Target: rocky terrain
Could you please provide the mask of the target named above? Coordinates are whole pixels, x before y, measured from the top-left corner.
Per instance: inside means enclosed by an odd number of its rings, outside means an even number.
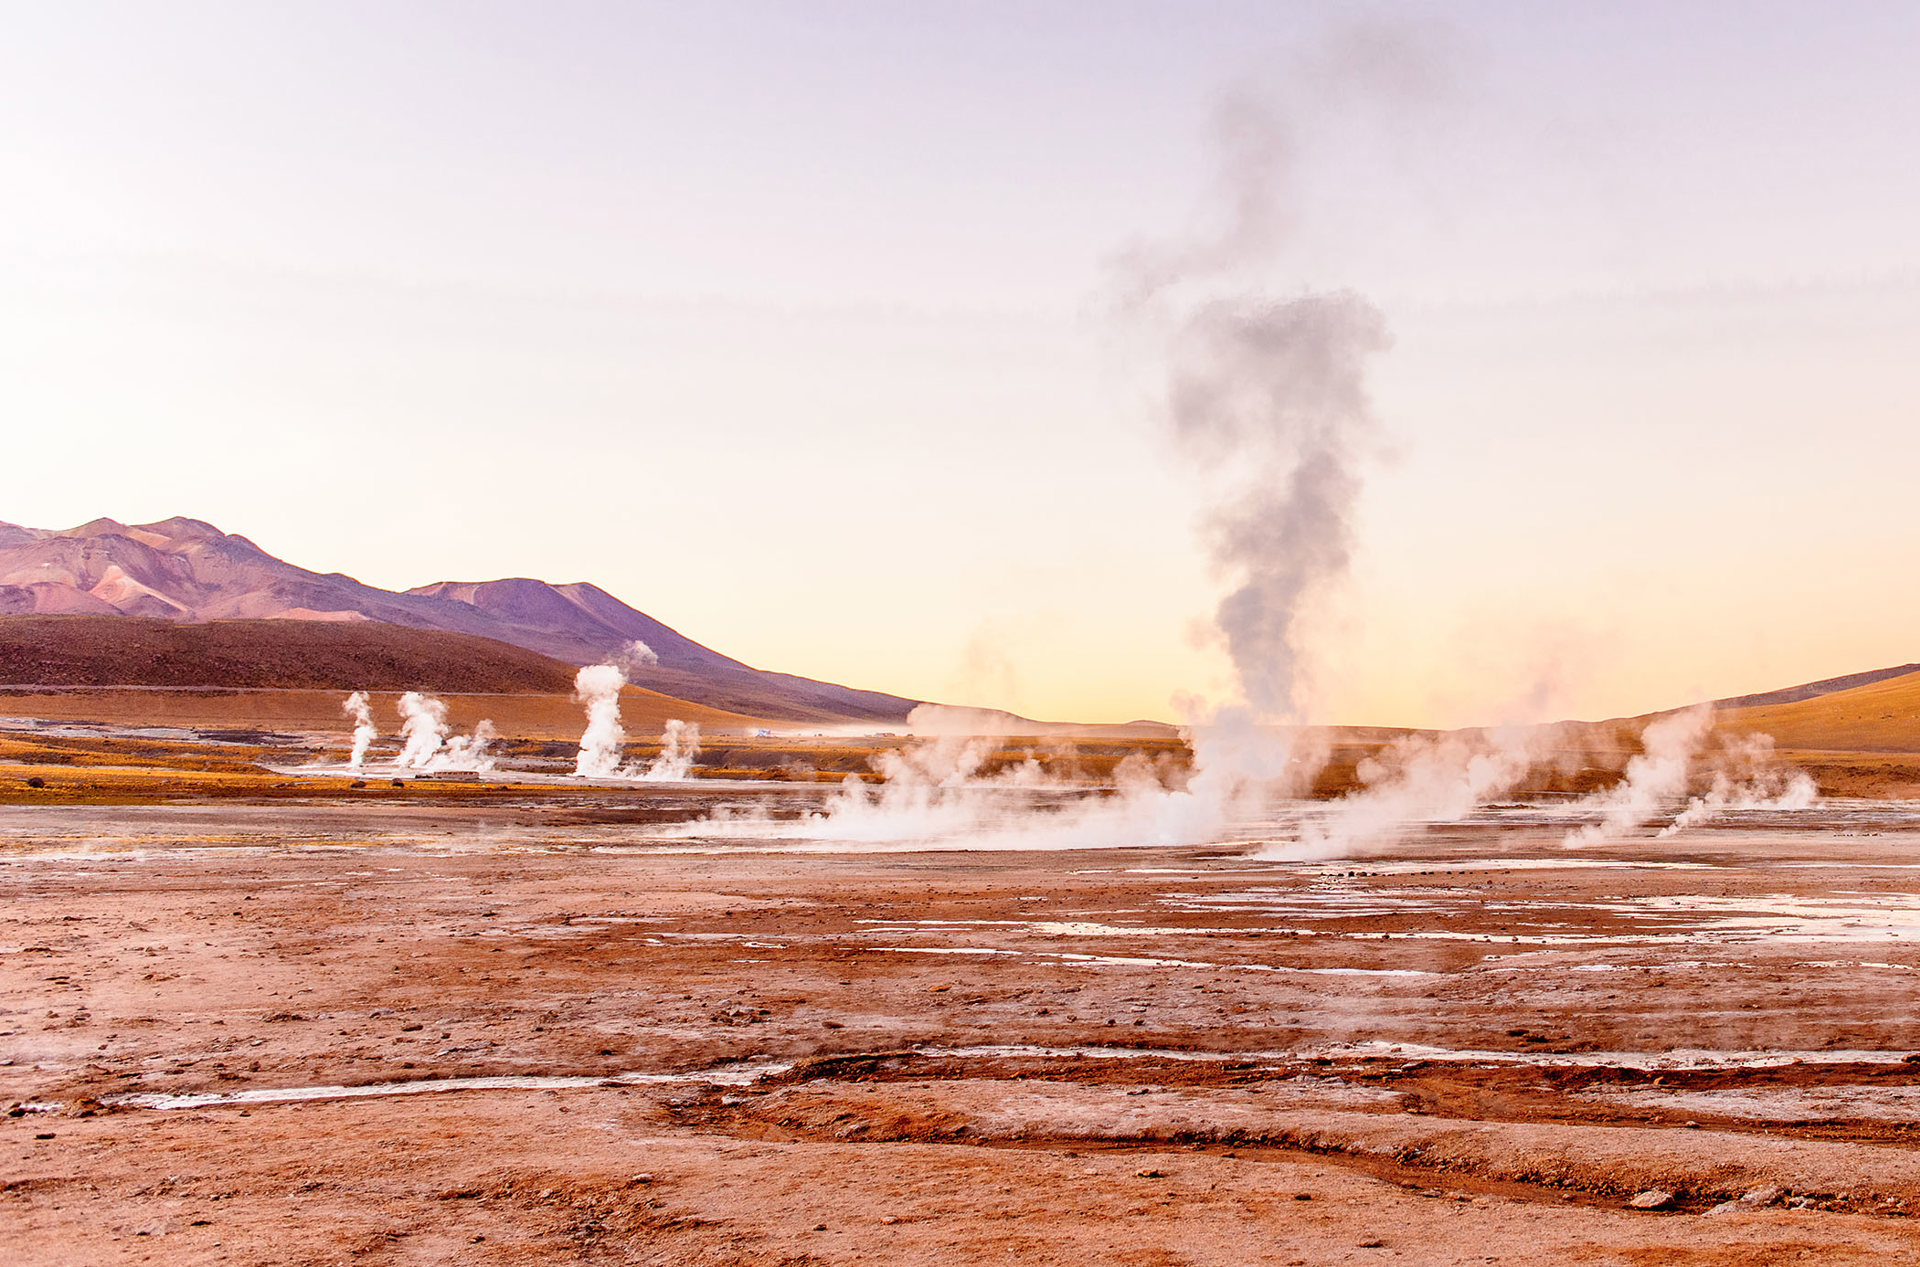
[[[1920,1260],[1920,1008],[1920,913],[1907,878],[1920,821],[1901,808],[1859,801],[1569,852],[1551,821],[1517,808],[1430,830],[1364,860],[1262,862],[1250,846],[1062,852],[882,852],[671,825],[724,810],[792,814],[819,802],[814,789],[696,783],[569,799],[10,808],[0,824],[0,1104],[0,1204],[14,1262],[1152,1263],[1819,1263]]]

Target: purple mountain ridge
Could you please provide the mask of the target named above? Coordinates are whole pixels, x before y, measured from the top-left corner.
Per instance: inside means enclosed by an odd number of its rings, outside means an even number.
[[[588,582],[556,584],[528,578],[436,583],[399,593],[369,586],[341,573],[316,573],[276,558],[246,538],[198,520],[179,517],[134,526],[103,518],[62,532],[0,523],[0,615],[23,613],[154,617],[185,622],[242,619],[364,621],[479,635],[581,666],[623,656],[635,640],[647,644],[658,663],[640,664],[625,656],[630,680],[649,689],[730,711],[798,720],[903,721],[917,701],[754,668],[698,643]]]

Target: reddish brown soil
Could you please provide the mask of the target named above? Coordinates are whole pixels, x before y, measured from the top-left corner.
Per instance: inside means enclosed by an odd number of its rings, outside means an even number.
[[[666,853],[621,820],[522,804],[7,808],[0,819],[0,1061],[0,1196],[10,1262],[1313,1263],[1756,1263],[1920,1261],[1920,1155],[1905,1107],[1920,1091],[1913,927],[1910,828],[1838,816],[1824,827],[1716,832],[1581,853],[1578,862],[1660,861],[1693,867],[1526,869],[1524,859],[1570,860],[1548,833],[1481,827],[1435,831],[1386,859],[1312,866],[1251,862],[1227,850],[906,854]],[[128,1096],[426,1082],[485,1075],[580,1076],[582,1085],[151,1108]],[[1676,1048],[1797,1054],[1795,1064],[1665,1059]],[[1650,1188],[1674,1194],[1664,1211],[1628,1208]],[[599,1085],[635,1073],[680,1079]]]

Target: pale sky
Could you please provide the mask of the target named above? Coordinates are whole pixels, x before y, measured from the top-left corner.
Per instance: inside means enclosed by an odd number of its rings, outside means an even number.
[[[1341,98],[1293,106],[1301,152],[1293,231],[1269,285],[1359,289],[1385,312],[1395,338],[1372,381],[1387,446],[1362,495],[1355,573],[1316,637],[1320,720],[1423,725],[1623,714],[1919,659],[1920,173],[1920,7],[1909,3],[1005,4],[7,3],[0,83],[0,519],[46,527],[191,514],[298,563],[391,587],[509,575],[593,581],[692,637],[757,665],[921,697],[1090,721],[1173,715],[1175,693],[1224,694],[1230,675],[1202,631],[1221,589],[1195,541],[1200,489],[1164,437],[1153,399],[1163,366],[1104,315],[1113,258],[1132,244],[1192,231],[1210,206],[1209,112],[1229,88],[1290,95],[1303,51],[1358,14],[1405,31],[1445,73],[1421,109],[1386,118]]]

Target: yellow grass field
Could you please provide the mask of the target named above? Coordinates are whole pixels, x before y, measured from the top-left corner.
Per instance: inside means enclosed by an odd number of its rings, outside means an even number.
[[[1920,753],[1920,673],[1914,673],[1793,703],[1723,710],[1717,721],[1722,728],[1771,734],[1780,750],[1831,752]]]

